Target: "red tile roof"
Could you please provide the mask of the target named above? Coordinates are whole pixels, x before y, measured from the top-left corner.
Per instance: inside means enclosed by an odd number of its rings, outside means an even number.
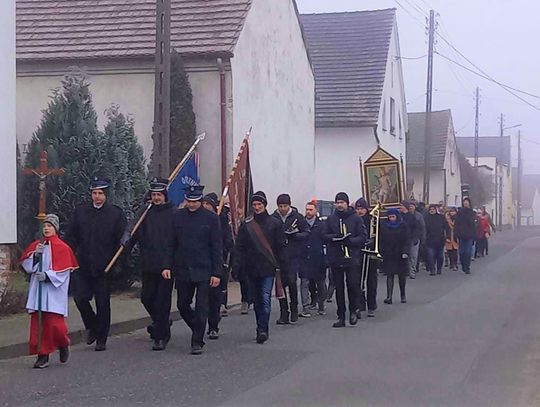
[[[87,59],[129,57],[150,57],[154,55],[155,33],[155,0],[17,0],[17,60],[28,60]],[[182,55],[202,55],[209,54],[232,55],[235,46],[251,4],[252,0],[172,0],[171,25],[171,45]]]

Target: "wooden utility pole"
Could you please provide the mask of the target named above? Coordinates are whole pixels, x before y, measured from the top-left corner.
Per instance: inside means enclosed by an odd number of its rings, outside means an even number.
[[[479,145],[479,116],[480,116],[479,112],[480,100],[480,91],[479,87],[476,87],[475,102],[475,128],[474,151],[474,168],[478,168]]]
[[[502,229],[502,218],[503,196],[502,198],[503,191],[503,187],[502,183],[503,177],[503,162],[504,148],[503,144],[504,130],[504,116],[501,112],[500,119],[500,128],[499,151],[499,159],[497,160],[500,167],[500,174],[497,167],[496,172],[496,186],[497,190],[496,194],[497,198],[497,206],[496,204],[498,219],[497,217],[498,228],[500,232]],[[510,162],[507,164],[510,166]]]
[[[171,0],[156,0],[156,30],[155,53],[155,89],[154,112],[152,172],[156,176],[165,178],[170,172],[170,79],[171,48],[170,39],[171,17]]]
[[[431,119],[433,90],[433,64],[435,35],[435,14],[434,10],[430,10],[429,27],[428,52],[427,86],[426,95],[426,110],[425,131],[424,154],[424,167],[423,190],[423,199],[426,204],[429,204],[430,184],[431,158]]]
[[[41,221],[45,220],[46,214],[46,180],[49,175],[63,175],[65,172],[65,170],[61,168],[57,169],[48,167],[48,155],[46,151],[42,151],[40,158],[40,163],[39,167],[35,169],[29,168],[23,168],[23,175],[36,175],[39,179],[39,189],[40,193],[39,200],[39,206],[37,218]]]
[[[517,194],[517,228],[520,229],[521,227],[521,221],[522,193],[521,194],[522,187],[522,162],[521,139],[521,131],[518,131],[518,171]]]

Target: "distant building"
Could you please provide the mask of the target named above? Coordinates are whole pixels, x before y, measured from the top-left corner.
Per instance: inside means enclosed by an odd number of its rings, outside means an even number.
[[[499,137],[485,137],[479,137],[478,152],[478,162],[479,166],[485,166],[491,169],[492,182],[494,187],[494,192],[491,201],[486,205],[486,209],[491,215],[494,223],[499,227],[499,223],[504,226],[515,226],[516,220],[516,213],[514,206],[512,188],[512,180],[511,159],[512,155],[511,146],[511,139],[509,136]],[[475,144],[474,137],[457,137],[456,139],[460,150],[467,158],[472,165],[474,165],[474,156]],[[502,207],[501,215],[499,217],[499,208]],[[499,222],[499,218],[502,218],[502,222]]]
[[[523,174],[522,179],[521,204],[521,224],[525,226],[540,226],[540,175]],[[516,191],[517,189],[517,171],[515,171],[515,181],[514,183]],[[517,203],[517,193],[515,196]]]
[[[461,206],[461,173],[458,156],[458,149],[454,129],[451,110],[432,112],[431,117],[430,135],[431,145],[430,149],[431,153],[430,188],[429,203],[437,203],[441,202],[449,206]],[[421,201],[426,201],[423,195],[426,121],[426,113],[408,113],[409,131],[407,139],[407,181],[409,197]]]
[[[315,117],[316,131],[316,184],[317,198],[332,201],[336,192],[346,191],[354,198],[363,195],[359,161],[368,159],[379,146],[398,158],[405,160],[405,137],[408,127],[398,30],[395,9],[338,13],[308,14],[302,16],[309,52],[314,66],[316,87]]]
[[[291,192],[295,201],[304,202],[312,198],[314,182],[314,77],[305,44],[295,0],[270,1],[266,0],[172,0],[171,46],[183,56],[192,89],[198,132],[207,131],[207,138],[200,146],[201,181],[208,192],[221,190],[221,133],[226,132],[227,168],[231,168],[245,133],[252,127],[251,162],[255,187],[266,191],[270,200],[280,192]],[[88,75],[100,125],[106,121],[103,112],[111,103],[118,103],[122,111],[131,113],[134,117],[136,134],[148,159],[152,149],[154,87],[155,0],[63,1],[17,0],[17,136],[21,146],[27,143],[38,125],[52,89],[58,87],[62,76],[74,65],[81,67]],[[221,77],[226,81],[222,95]]]

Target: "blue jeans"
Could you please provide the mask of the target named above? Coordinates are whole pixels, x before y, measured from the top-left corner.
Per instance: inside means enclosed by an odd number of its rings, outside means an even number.
[[[250,277],[250,287],[252,290],[252,296],[254,303],[254,308],[257,326],[257,334],[264,333],[268,334],[269,330],[269,322],[271,310],[271,296],[274,279],[273,275],[272,277],[268,277],[256,278]]]
[[[459,252],[460,262],[462,266],[462,270],[465,272],[469,272],[470,270],[471,259],[473,254],[473,247],[474,239],[459,239]]]
[[[427,269],[430,273],[435,273],[436,270],[438,274],[441,273],[444,259],[444,246],[437,247],[433,247],[425,246],[426,259],[426,263]]]

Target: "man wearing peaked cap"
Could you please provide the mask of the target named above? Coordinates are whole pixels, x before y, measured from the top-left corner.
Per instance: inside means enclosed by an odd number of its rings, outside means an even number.
[[[185,198],[187,202],[185,207],[175,212],[173,219],[173,235],[168,245],[166,259],[161,276],[167,279],[174,275],[178,296],[177,305],[182,318],[192,331],[191,346],[191,353],[195,355],[201,354],[204,346],[204,335],[208,317],[209,307],[209,290],[219,286],[223,268],[222,253],[222,238],[219,217],[215,214],[205,209],[202,205],[204,186],[197,185],[186,187]],[[195,310],[191,308],[192,300],[195,295]]]
[[[106,343],[109,332],[111,315],[110,304],[110,281],[105,269],[119,247],[127,222],[123,210],[119,207],[107,202],[106,190],[110,187],[109,181],[97,178],[90,183],[91,201],[76,208],[66,234],[66,241],[76,253],[79,260],[80,268],[74,275],[74,299],[87,331],[87,344],[90,345],[96,342],[95,351],[102,351],[106,349]],[[95,312],[90,303],[93,297],[95,301]]]
[[[147,329],[153,342],[152,350],[160,351],[165,349],[170,338],[170,323],[169,323],[173,282],[170,276],[163,276],[162,271],[166,264],[166,248],[173,236],[172,221],[176,208],[168,199],[167,191],[168,180],[154,178],[150,184],[150,191],[151,205],[143,222],[136,232],[123,244],[128,254],[137,242],[140,248],[143,266],[141,278],[142,282],[141,301],[151,318],[152,322]]]

